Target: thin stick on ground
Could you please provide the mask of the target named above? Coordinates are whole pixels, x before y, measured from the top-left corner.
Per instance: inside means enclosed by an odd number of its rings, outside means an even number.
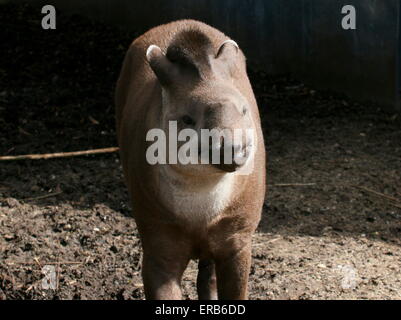
[[[55,262],[44,262],[42,261],[41,265],[77,265],[84,264],[84,262],[63,261]],[[8,263],[8,265],[34,265],[38,263],[36,262],[17,262],[13,263]]]
[[[365,187],[357,186],[353,186],[364,191],[375,195],[379,197],[383,198],[396,202],[396,203],[401,204],[401,199],[396,198],[379,192],[373,190]]]
[[[61,190],[60,192],[52,193],[46,195],[35,197],[23,199],[23,201],[27,201],[38,200],[47,198],[52,197],[59,195],[63,193]]]
[[[38,257],[35,257],[34,260],[39,267],[40,268],[42,268],[42,265],[41,265]]]
[[[28,159],[35,160],[46,159],[57,158],[72,157],[86,155],[90,155],[108,153],[113,153],[118,151],[120,149],[117,147],[113,147],[111,148],[106,148],[89,150],[72,152],[48,153],[50,154],[33,154],[14,156],[4,156],[0,157],[0,161],[5,161],[24,160]]]
[[[315,183],[289,183],[287,184],[277,184],[267,185],[270,187],[292,187],[309,186],[314,186],[317,184]]]

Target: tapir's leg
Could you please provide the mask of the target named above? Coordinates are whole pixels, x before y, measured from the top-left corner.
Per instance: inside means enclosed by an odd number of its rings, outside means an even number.
[[[182,275],[189,260],[174,259],[174,257],[166,257],[154,256],[158,253],[152,253],[150,254],[144,253],[142,268],[142,274],[146,299],[151,300],[179,300],[182,298],[181,291],[181,281]]]
[[[216,270],[217,278],[218,298],[224,300],[244,300],[248,298],[248,281],[251,263],[251,245],[249,240],[249,244],[237,249],[229,255],[222,255],[216,258]]]
[[[144,251],[142,265],[142,274],[146,299],[153,300],[178,300],[182,298],[181,291],[181,278],[186,268],[190,258],[186,244],[179,240],[179,236],[175,239],[171,236],[161,233],[154,232],[142,238]]]
[[[216,278],[215,265],[212,260],[199,260],[198,267],[197,288],[198,296],[199,300],[217,300],[217,287]]]

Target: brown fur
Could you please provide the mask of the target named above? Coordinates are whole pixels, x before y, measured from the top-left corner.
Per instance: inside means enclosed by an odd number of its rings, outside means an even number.
[[[122,68],[116,91],[116,110],[117,132],[125,179],[132,200],[133,212],[141,237],[143,249],[143,278],[146,297],[150,299],[181,299],[180,280],[190,259],[200,259],[197,287],[200,299],[234,299],[246,299],[248,277],[251,260],[251,237],[259,222],[265,191],[265,152],[257,105],[246,73],[245,58],[240,50],[234,63],[227,67],[224,62],[217,64],[213,60],[223,42],[228,39],[224,34],[205,24],[190,20],[183,20],[154,28],[135,40],[128,51]],[[228,205],[216,216],[201,218],[196,221],[173,212],[161,197],[160,189],[163,182],[157,167],[148,164],[145,157],[148,144],[145,139],[148,130],[159,127],[162,107],[162,86],[154,71],[146,59],[146,51],[150,45],[158,45],[173,64],[179,64],[181,72],[177,77],[181,81],[171,81],[168,86],[175,101],[189,101],[190,114],[195,114],[200,109],[190,104],[196,94],[196,101],[209,106],[219,101],[222,92],[230,94],[225,84],[232,86],[247,100],[250,116],[254,124],[258,140],[253,172],[249,175],[235,176],[234,189]],[[212,178],[184,174],[177,183],[202,188],[214,183]],[[224,125],[232,127],[239,123],[240,115],[232,111],[224,113],[224,108],[218,103],[223,114],[219,119],[219,113],[215,111],[217,121],[224,121]]]

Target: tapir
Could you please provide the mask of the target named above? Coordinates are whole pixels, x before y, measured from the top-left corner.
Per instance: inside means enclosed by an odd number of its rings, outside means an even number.
[[[146,299],[154,300],[181,299],[181,279],[190,259],[198,261],[197,291],[199,300],[215,299],[240,300],[248,298],[248,284],[251,262],[251,250],[252,236],[260,222],[266,187],[265,150],[258,107],[247,73],[245,56],[237,43],[218,30],[202,22],[191,20],[181,20],[155,27],[134,40],[127,51],[116,87],[115,99],[117,136],[125,181],[132,204],[132,210],[139,232],[143,251],[142,274]],[[196,133],[206,130],[241,130],[253,133],[250,139],[235,139],[225,136],[209,141],[209,149],[200,147],[199,156],[204,150],[215,151],[232,151],[230,160],[222,157],[213,162],[185,163],[170,160],[177,157],[171,150],[171,145],[155,154],[156,158],[167,154],[165,161],[149,161],[149,148],[156,140],[149,139],[149,132],[165,132],[165,137],[158,137],[160,142],[171,142],[172,132],[167,132],[170,123],[174,123],[179,132],[189,129]],[[172,141],[178,145],[183,147],[184,141]],[[238,162],[237,154],[243,155]]]

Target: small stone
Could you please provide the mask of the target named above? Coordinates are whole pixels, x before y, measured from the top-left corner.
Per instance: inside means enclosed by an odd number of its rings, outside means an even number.
[[[4,236],[4,239],[7,241],[11,241],[17,238],[15,237],[17,236],[8,234]]]
[[[5,201],[8,206],[8,207],[13,208],[19,206],[20,204],[18,200],[14,198],[7,198]]]

